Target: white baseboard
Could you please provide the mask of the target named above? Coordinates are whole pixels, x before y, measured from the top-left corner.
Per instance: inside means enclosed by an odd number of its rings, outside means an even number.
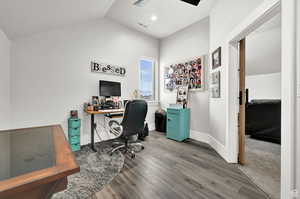
[[[226,147],[213,137],[209,135],[210,139],[210,146],[224,159],[228,162],[227,153]]]
[[[190,130],[190,138],[201,142],[209,144],[221,157],[227,161],[228,161],[227,154],[227,152],[226,147],[213,137],[210,134],[196,131],[192,130]]]
[[[155,123],[148,123],[149,132],[150,131],[155,131]]]
[[[192,130],[190,130],[190,138],[201,142],[209,144],[210,140],[209,134],[207,133],[200,132]]]

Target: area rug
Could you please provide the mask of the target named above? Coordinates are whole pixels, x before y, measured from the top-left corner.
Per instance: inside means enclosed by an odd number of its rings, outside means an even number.
[[[88,146],[83,147],[80,151],[74,153],[75,154],[77,161],[80,166],[80,173],[78,173],[68,177],[68,186],[66,190],[62,192],[56,194],[51,198],[56,199],[91,199],[95,197],[95,193],[101,190],[103,186],[109,184],[114,177],[120,172],[124,164],[124,157],[120,152],[116,152],[111,156],[107,153],[111,148],[111,142],[102,142],[95,145],[98,152],[94,153]]]
[[[245,174],[259,187],[265,192],[273,199],[280,199],[280,169],[281,163],[280,150],[281,148],[279,144],[276,144],[262,141],[253,139],[247,137],[246,142],[246,164],[243,166],[239,166],[239,169]]]

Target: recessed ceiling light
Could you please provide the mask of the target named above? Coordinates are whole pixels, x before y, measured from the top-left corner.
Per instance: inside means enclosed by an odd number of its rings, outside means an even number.
[[[156,21],[157,20],[157,16],[156,15],[152,15],[151,18],[152,21]]]

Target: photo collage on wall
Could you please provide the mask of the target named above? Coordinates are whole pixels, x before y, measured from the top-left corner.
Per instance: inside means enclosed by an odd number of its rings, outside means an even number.
[[[165,89],[172,91],[178,88],[179,87],[186,86],[191,90],[204,90],[204,85],[205,81],[204,77],[204,55],[203,57],[192,59],[192,60],[179,63],[170,65],[170,66],[165,68],[165,73],[164,77],[165,81]]]

